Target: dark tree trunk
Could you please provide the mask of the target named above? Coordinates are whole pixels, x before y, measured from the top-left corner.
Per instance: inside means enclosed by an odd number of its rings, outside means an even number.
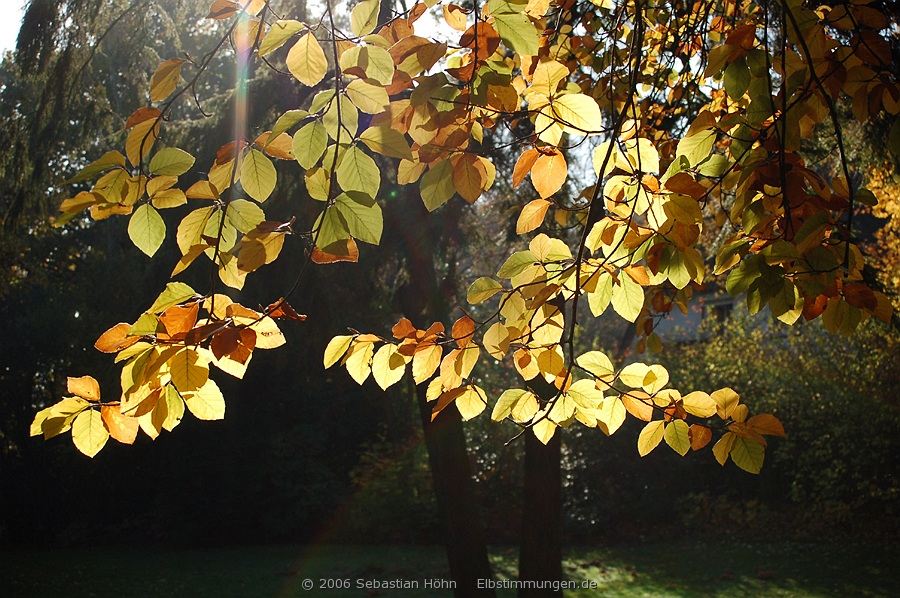
[[[562,544],[561,469],[560,465],[561,449],[561,434],[559,429],[547,445],[542,444],[530,431],[525,433],[524,494],[519,562],[519,580],[547,584],[562,580]],[[517,594],[522,597],[562,596],[562,592],[546,588],[528,588],[522,587]]]
[[[426,401],[424,384],[417,386],[417,399],[420,409],[440,519],[444,527],[445,543],[451,577],[456,584],[455,596],[494,596],[494,590],[478,589],[478,581],[493,578],[488,559],[483,529],[476,500],[461,418],[454,409],[445,409],[432,423],[431,418],[432,404]]]
[[[477,580],[492,578],[482,523],[477,505],[475,488],[461,418],[455,409],[445,409],[432,423],[431,414],[433,404],[426,401],[426,382],[415,388],[420,412],[451,577],[456,585],[455,596],[495,596],[493,589],[478,589]],[[450,315],[444,289],[451,285],[440,282],[435,265],[435,255],[448,255],[446,244],[438,242],[452,235],[459,214],[445,208],[440,220],[429,218],[415,187],[411,187],[388,204],[391,230],[397,234],[409,277],[407,283],[398,290],[398,303],[404,314],[420,327],[426,327],[435,321],[446,321]]]

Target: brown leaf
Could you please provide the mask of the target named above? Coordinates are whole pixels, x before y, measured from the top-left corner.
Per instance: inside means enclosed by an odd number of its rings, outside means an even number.
[[[299,321],[304,321],[308,318],[306,315],[297,313],[294,309],[283,297],[268,306],[265,311],[271,318],[284,318]]]
[[[689,435],[691,444],[691,448],[695,451],[702,449],[710,442],[712,435],[710,428],[699,424],[692,424],[689,429]]]

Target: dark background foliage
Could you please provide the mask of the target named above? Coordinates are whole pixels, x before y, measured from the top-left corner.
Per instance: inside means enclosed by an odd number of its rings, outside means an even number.
[[[91,461],[76,451],[64,436],[49,442],[27,436],[33,412],[63,394],[66,375],[94,374],[106,393],[118,388],[118,368],[91,347],[97,335],[114,322],[133,320],[161,288],[176,257],[170,242],[151,263],[129,243],[122,220],[75,223],[62,230],[48,228],[46,218],[65,191],[60,182],[102,147],[121,139],[121,120],[142,101],[147,75],[163,53],[202,53],[213,32],[189,25],[187,3],[171,0],[124,16],[96,52],[89,41],[119,17],[127,3],[109,0],[54,2],[33,0],[17,55],[6,55],[0,68],[0,127],[7,147],[0,154],[0,213],[4,219],[0,250],[0,542],[8,544],[73,545],[147,543],[201,544],[322,541],[361,542],[438,542],[433,494],[412,388],[405,382],[383,394],[371,380],[360,388],[341,371],[323,371],[321,357],[327,340],[347,328],[383,330],[404,310],[405,272],[389,237],[381,248],[366,248],[359,264],[314,269],[291,302],[309,321],[284,324],[288,345],[276,351],[258,352],[243,383],[219,377],[229,406],[224,422],[198,422],[188,415],[176,431],[152,442],[143,436],[133,447],[111,446]],[[772,440],[763,474],[751,477],[731,465],[721,469],[707,450],[682,460],[664,448],[641,460],[634,449],[638,428],[632,421],[609,440],[598,431],[567,431],[563,451],[566,539],[572,541],[644,539],[661,534],[697,537],[833,538],[840,535],[893,538],[898,528],[900,417],[897,410],[898,335],[873,324],[851,339],[829,336],[816,325],[792,327],[734,317],[721,321],[708,319],[703,330],[670,337],[660,358],[681,388],[735,387],[756,412],[769,410],[783,420],[789,437]],[[520,519],[522,443],[504,444],[516,431],[480,418],[466,427],[484,519],[491,543],[515,542]],[[504,209],[504,202],[464,215],[460,225],[473,244],[463,251],[437,218],[429,224],[445,242],[436,258],[451,294],[466,281],[462,271],[491,257],[508,231],[486,231],[478,211]],[[186,105],[167,141],[191,148],[204,164],[230,134],[229,93],[210,93],[207,119]],[[281,260],[259,273],[240,298],[246,305],[265,305],[289,287],[301,258],[301,242],[291,239]],[[250,88],[254,121],[260,122],[303,100],[279,74],[254,72]],[[309,218],[297,176],[291,174],[271,202],[273,216]],[[600,321],[583,341],[636,360],[616,323]],[[482,384],[495,395],[513,373],[500,366],[484,371]],[[388,188],[387,231],[403,208],[403,196]],[[223,61],[208,84],[210,90],[229,89],[231,71]],[[197,265],[186,279],[202,285],[208,275]],[[60,34],[59,22],[78,23]]]

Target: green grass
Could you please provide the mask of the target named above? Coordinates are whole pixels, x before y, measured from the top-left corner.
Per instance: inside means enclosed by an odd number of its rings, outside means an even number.
[[[404,596],[450,596],[450,591],[419,590],[374,591],[356,588],[356,580],[423,580],[427,578],[446,578],[447,572],[442,550],[437,547],[352,546],[298,547],[275,546],[185,550],[94,549],[42,551],[8,551],[0,554],[0,596],[23,597],[187,597]],[[679,544],[671,543],[600,548],[574,547],[568,549],[564,572],[573,581],[595,580],[599,589],[567,592],[565,596],[900,596],[900,578],[897,574],[900,552],[896,546],[861,545],[855,546],[796,544]],[[499,579],[515,579],[515,552],[511,549],[496,549],[491,556]],[[306,579],[335,578],[351,580],[351,590],[301,590],[301,582]],[[501,596],[515,595],[507,590]]]

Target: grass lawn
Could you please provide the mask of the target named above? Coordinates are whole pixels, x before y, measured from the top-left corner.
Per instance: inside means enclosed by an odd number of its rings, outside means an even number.
[[[442,549],[435,547],[352,546],[299,547],[275,546],[185,550],[121,549],[34,551],[7,551],[0,554],[0,596],[9,597],[185,597],[404,596],[451,596],[451,592],[424,588],[425,578],[447,578]],[[566,596],[900,596],[900,549],[896,546],[859,545],[855,546],[796,544],[657,544],[601,548],[572,546],[567,552],[565,571],[571,581],[595,580],[598,589],[566,592]],[[514,579],[516,570],[514,549],[494,549],[492,559],[498,579]],[[393,590],[357,589],[357,580],[384,581],[397,579],[419,581],[419,590]],[[349,579],[351,590],[302,590],[301,583],[308,578],[318,584],[320,578]],[[514,591],[500,591],[501,596],[514,596]]]

